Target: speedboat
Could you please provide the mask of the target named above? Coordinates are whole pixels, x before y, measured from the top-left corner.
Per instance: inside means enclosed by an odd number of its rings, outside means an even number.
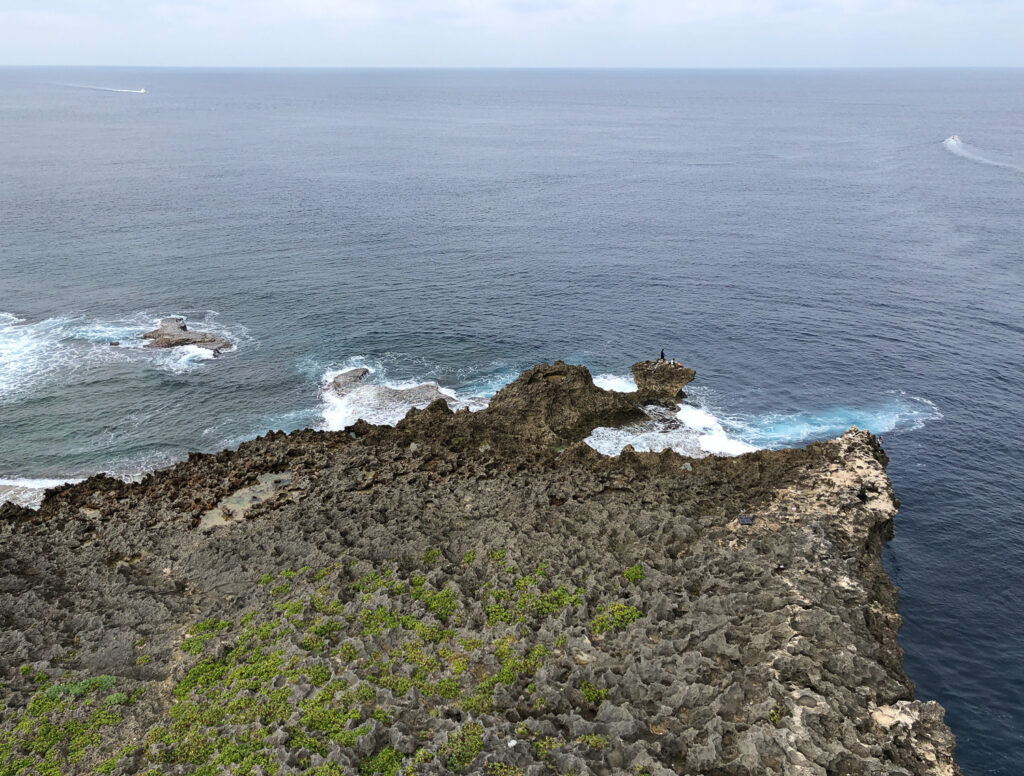
[[[960,139],[958,135],[954,134],[948,140],[948,142],[957,143],[961,143]]]

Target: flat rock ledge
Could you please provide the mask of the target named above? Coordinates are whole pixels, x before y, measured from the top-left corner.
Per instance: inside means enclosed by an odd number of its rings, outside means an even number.
[[[580,441],[593,426],[633,420],[642,396],[598,390],[585,368],[558,363],[529,369],[480,412],[452,412],[440,398],[392,428],[358,423],[341,432],[274,433],[217,454],[200,454],[131,485],[102,475],[49,492],[39,510],[0,506],[0,761],[11,773],[202,774],[486,774],[490,776],[727,774],[914,775],[957,776],[953,739],[938,704],[917,701],[902,668],[896,593],[879,560],[898,506],[885,471],[887,458],[873,435],[853,428],[839,439],[793,449],[690,460],[670,451],[603,457]]]
[[[180,317],[172,317],[159,320],[158,328],[142,335],[144,339],[149,340],[143,347],[150,348],[168,348],[192,345],[208,349],[216,352],[233,348],[233,343],[226,339],[206,332],[190,330],[186,327],[185,319]]]

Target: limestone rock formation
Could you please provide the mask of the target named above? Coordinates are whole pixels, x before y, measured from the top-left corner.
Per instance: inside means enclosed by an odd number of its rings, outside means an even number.
[[[535,440],[570,442],[582,439],[596,426],[615,426],[645,417],[631,396],[603,390],[595,386],[590,372],[584,367],[557,361],[551,365],[538,365],[526,371],[496,394],[482,416],[488,424],[496,426],[508,425],[518,435]]]
[[[340,432],[273,433],[216,455],[197,455],[132,485],[101,476],[50,491],[39,510],[0,506],[0,760],[38,773],[183,774],[224,772],[327,776],[404,772],[538,776],[551,773],[747,776],[758,774],[957,776],[952,737],[938,704],[918,702],[902,669],[896,593],[881,564],[881,546],[891,536],[897,503],[885,471],[886,457],[873,435],[853,428],[838,440],[729,458],[686,459],[671,451],[604,457],[577,440],[594,425],[630,418],[641,396],[597,390],[585,369],[558,363],[528,369],[482,412],[452,411],[439,399],[391,428],[358,423]],[[211,516],[242,502],[229,521]]]
[[[685,398],[684,387],[697,376],[694,370],[676,363],[659,359],[655,361],[644,361],[633,365],[631,369],[640,396],[649,401],[674,402]]]
[[[157,329],[143,334],[143,338],[149,340],[144,347],[149,348],[169,348],[190,345],[202,347],[216,352],[232,348],[233,344],[228,340],[206,332],[189,330],[186,325],[184,318],[178,317],[160,319]]]

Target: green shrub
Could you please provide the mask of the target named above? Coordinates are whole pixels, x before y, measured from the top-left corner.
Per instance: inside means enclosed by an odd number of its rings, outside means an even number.
[[[598,751],[603,751],[609,748],[609,740],[607,736],[595,734],[589,735],[582,735],[577,738],[577,741],[586,745]]]
[[[371,757],[364,760],[360,765],[360,776],[373,776],[378,773],[382,776],[396,776],[401,767],[403,755],[393,748],[387,747]]]
[[[581,691],[585,701],[594,705],[598,705],[609,697],[609,689],[600,689],[588,681],[584,681],[581,686]]]
[[[523,776],[523,771],[509,764],[496,762],[491,762],[487,764],[486,769],[488,776]]]
[[[457,773],[464,771],[476,758],[480,754],[483,744],[483,729],[481,723],[469,723],[456,733],[450,736],[447,743],[440,749],[438,753],[448,769]]]
[[[602,634],[614,629],[619,630],[623,629],[642,616],[642,612],[637,608],[620,602],[615,602],[598,609],[598,614],[591,622],[591,629],[596,634]]]

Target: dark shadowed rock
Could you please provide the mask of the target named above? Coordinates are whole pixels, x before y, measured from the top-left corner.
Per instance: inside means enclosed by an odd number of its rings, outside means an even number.
[[[160,319],[157,329],[143,334],[143,338],[149,340],[144,347],[149,348],[169,348],[190,345],[197,346],[216,351],[233,348],[233,343],[225,339],[206,332],[189,330],[186,325],[184,318],[178,317]]]
[[[501,389],[491,400],[488,408],[479,414],[493,424],[507,424],[524,437],[535,440],[554,441],[574,441],[584,438],[597,426],[615,426],[644,417],[633,399],[626,395],[603,390],[594,385],[590,372],[583,366],[569,365],[557,360],[553,365],[542,364],[525,371],[518,378]]]
[[[692,369],[667,360],[637,362],[631,369],[637,388],[637,393],[646,400],[668,402],[674,402],[686,397],[682,388],[695,378],[696,372]]]

